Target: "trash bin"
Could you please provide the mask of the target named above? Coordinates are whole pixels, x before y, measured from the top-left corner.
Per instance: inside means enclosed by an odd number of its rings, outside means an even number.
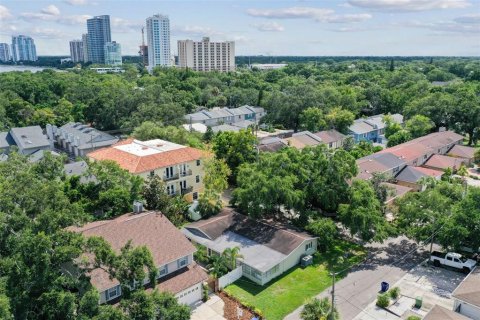
[[[385,292],[389,290],[389,283],[385,282],[381,282],[381,292]]]
[[[416,297],[415,302],[415,308],[420,309],[422,307],[422,303],[423,301],[422,297]]]

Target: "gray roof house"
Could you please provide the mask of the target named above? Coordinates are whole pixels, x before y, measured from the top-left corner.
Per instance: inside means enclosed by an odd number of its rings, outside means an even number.
[[[203,110],[193,113],[185,115],[184,118],[187,123],[201,123],[211,127],[223,124],[232,124],[237,122],[241,122],[246,120],[254,122],[258,122],[265,114],[265,110],[260,107],[255,107],[246,105],[236,108],[230,108],[226,107],[222,108],[215,108],[207,110]]]
[[[30,127],[13,128],[10,130],[10,134],[15,144],[18,148],[18,152],[22,154],[27,155],[37,152],[39,150],[52,150],[50,142],[47,138],[47,136],[43,134],[43,131],[40,126],[28,126]]]
[[[47,133],[52,139],[56,141],[57,145],[63,149],[67,150],[75,156],[85,156],[87,153],[102,147],[108,147],[118,142],[119,139],[109,134],[80,123],[70,122],[58,128],[54,126],[47,125]]]
[[[238,213],[230,208],[224,208],[220,214],[206,220],[201,220],[185,226],[182,230],[185,236],[193,242],[207,247],[208,254],[220,254],[227,248],[239,247],[242,258],[237,262],[242,268],[242,275],[258,284],[263,285],[300,263],[302,257],[313,254],[317,247],[317,239],[311,235],[283,226],[278,226],[254,220]]]
[[[371,117],[356,119],[353,124],[349,128],[349,132],[354,138],[355,142],[364,141],[370,141],[378,143],[386,143],[386,140],[384,136],[385,127],[385,123],[383,120],[384,115],[382,114],[371,116]],[[399,114],[392,114],[391,117],[393,121],[399,124],[403,124],[403,115]]]

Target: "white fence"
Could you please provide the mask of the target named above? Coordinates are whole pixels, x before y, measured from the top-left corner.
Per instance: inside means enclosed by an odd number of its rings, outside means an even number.
[[[242,267],[240,266],[226,274],[218,279],[219,290],[220,289],[222,289],[242,277]]]

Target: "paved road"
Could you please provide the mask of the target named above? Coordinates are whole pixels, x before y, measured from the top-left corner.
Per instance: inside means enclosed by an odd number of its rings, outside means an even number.
[[[417,245],[404,237],[390,238],[382,244],[374,243],[367,246],[369,253],[366,261],[353,269],[345,278],[337,282],[335,286],[335,303],[342,320],[350,320],[354,318],[375,299],[380,289],[380,283],[385,280],[392,285],[400,279],[412,268],[421,262],[429,253],[421,248],[419,249]],[[296,320],[300,319],[300,313],[303,307],[302,306],[283,319],[286,320]],[[331,296],[331,287],[317,296],[319,297]],[[406,254],[413,251],[413,254]]]

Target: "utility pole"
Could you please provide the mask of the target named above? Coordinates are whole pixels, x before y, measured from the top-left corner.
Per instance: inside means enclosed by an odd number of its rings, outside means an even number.
[[[332,287],[331,296],[332,294],[331,300],[332,298],[331,305],[331,309],[329,317],[329,320],[334,320],[334,316],[335,312],[334,313],[335,308],[334,304],[335,300],[335,279],[336,273],[334,272],[331,273],[332,279]]]

